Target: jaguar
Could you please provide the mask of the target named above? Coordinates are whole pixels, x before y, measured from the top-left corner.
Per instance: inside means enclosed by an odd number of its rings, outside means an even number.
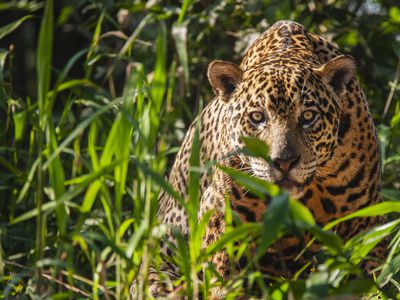
[[[195,132],[198,127],[200,146],[200,164],[204,165],[209,161],[217,161],[221,165],[246,172],[250,175],[278,185],[310,210],[318,224],[322,226],[333,220],[380,201],[381,176],[380,169],[380,150],[376,132],[366,98],[355,76],[356,66],[353,58],[340,52],[338,48],[322,37],[308,31],[300,24],[290,21],[279,21],[258,37],[247,51],[240,65],[220,60],[211,61],[208,70],[208,78],[216,97],[207,105],[189,128],[168,177],[169,184],[186,199],[188,195],[190,158]],[[270,196],[262,199],[253,195],[237,183],[219,167],[215,166],[210,173],[202,174],[200,180],[200,199],[198,215],[199,220],[208,211],[213,210],[203,242],[203,248],[218,240],[225,231],[225,208],[227,195],[231,206],[243,222],[260,222],[270,203]],[[293,259],[304,246],[300,238],[287,236],[281,239],[267,250],[260,263],[264,274],[290,277],[307,262]],[[161,191],[159,197],[158,222],[177,228],[186,236],[190,234],[187,213],[180,203],[165,191]],[[345,240],[379,222],[378,218],[361,218],[342,223],[335,229]],[[268,145],[270,160],[244,154],[241,149],[245,146],[242,137],[256,138]],[[219,274],[226,280],[231,276],[231,265],[225,250],[215,253],[211,260]],[[155,298],[169,292],[156,271],[149,274],[149,292]],[[180,273],[176,266],[166,263],[160,270],[172,276]],[[213,289],[212,296],[218,299],[225,297],[223,287]],[[172,255],[168,243],[162,243],[161,252],[167,256]],[[317,244],[309,249],[313,255],[320,250]],[[177,243],[170,231],[167,238],[170,243]]]

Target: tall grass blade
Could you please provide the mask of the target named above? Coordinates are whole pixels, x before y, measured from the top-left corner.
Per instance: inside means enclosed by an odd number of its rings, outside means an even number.
[[[40,29],[37,53],[37,66],[38,88],[38,99],[40,119],[40,128],[43,130],[45,123],[44,117],[46,112],[44,111],[50,84],[51,68],[51,64],[53,45],[53,0],[47,0],[43,17]]]
[[[36,250],[36,261],[40,261],[43,257],[45,225],[42,212],[44,180],[44,177],[42,173],[42,146],[44,144],[44,131],[46,124],[45,116],[46,116],[45,108],[48,90],[50,85],[51,67],[53,40],[53,0],[47,0],[40,28],[37,55],[37,71],[38,83],[37,87],[38,91],[38,104],[39,112],[37,128],[38,128],[37,141],[39,160],[37,179],[37,186],[36,207],[39,213],[37,217],[37,221]],[[37,289],[41,291],[41,269],[37,268],[36,272],[37,282]]]

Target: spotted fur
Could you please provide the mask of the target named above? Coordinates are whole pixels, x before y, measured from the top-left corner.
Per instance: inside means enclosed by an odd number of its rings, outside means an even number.
[[[204,110],[189,129],[183,141],[169,176],[169,182],[183,197],[187,197],[189,162],[195,126],[200,122],[201,163],[212,160],[234,168],[243,170],[255,176],[278,184],[309,208],[318,224],[322,225],[359,209],[380,201],[380,156],[378,140],[365,96],[354,76],[355,68],[351,58],[342,55],[336,47],[321,37],[309,32],[299,24],[289,21],[282,21],[273,25],[252,44],[239,67],[222,61],[213,62],[209,69],[210,82],[217,96]],[[199,219],[207,210],[214,209],[215,213],[209,223],[203,245],[207,245],[218,239],[224,231],[225,196],[229,194],[232,207],[245,222],[259,222],[271,199],[259,199],[248,194],[219,169],[214,168],[212,174],[204,174],[201,178],[201,197]],[[260,263],[266,274],[289,277],[306,262],[301,260],[294,262],[293,258],[305,245],[298,238],[285,237],[267,251]],[[166,193],[162,192],[159,199],[158,217],[160,222],[178,227],[185,236],[189,234],[187,216],[179,203]],[[256,158],[239,154],[225,158],[230,153],[235,153],[242,145],[241,136],[257,137],[269,146],[272,163]],[[376,223],[376,218],[353,220],[338,226],[337,230],[345,240]],[[221,251],[214,256],[212,260],[220,274],[227,279],[230,275],[229,261],[225,252]],[[150,291],[154,297],[166,292],[157,275],[152,273]],[[223,290],[215,289],[213,293],[215,297],[223,298]],[[174,266],[168,266],[169,273],[179,272]],[[162,248],[163,253],[168,254],[168,249],[165,244]],[[318,251],[318,246],[310,249],[311,254]]]

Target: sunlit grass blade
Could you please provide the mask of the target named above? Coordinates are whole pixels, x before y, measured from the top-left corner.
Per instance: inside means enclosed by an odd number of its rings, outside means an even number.
[[[328,230],[332,228],[338,224],[357,217],[367,217],[385,215],[391,213],[400,213],[400,202],[391,201],[388,201],[376,204],[375,204],[365,208],[363,208],[355,212],[333,221],[324,226],[324,230]]]
[[[9,224],[12,225],[23,222],[38,216],[39,214],[39,209],[35,208],[33,209],[28,211],[20,215],[11,221]],[[76,189],[74,191],[64,195],[60,200],[61,201],[67,206],[72,208],[77,209],[80,207],[74,203],[69,201],[83,191],[83,189]],[[41,209],[41,213],[46,213],[48,214],[56,210],[57,205],[57,201],[52,201],[43,204]]]
[[[225,247],[227,243],[231,243],[236,241],[240,241],[242,239],[246,237],[252,236],[256,236],[260,233],[262,229],[262,225],[257,223],[245,223],[239,227],[235,228],[228,232],[223,234],[221,238],[206,248],[204,252],[204,256],[209,256],[221,250]]]
[[[375,227],[371,229],[366,232],[362,232],[357,235],[349,240],[345,245],[345,249],[351,250],[351,260],[355,263],[359,263],[362,259],[366,257],[371,250],[388,236],[395,230],[399,230],[400,219],[398,219],[388,223]]]
[[[184,76],[186,85],[188,92],[189,72],[188,58],[187,49],[187,25],[184,23],[175,23],[172,29],[172,35],[174,38],[175,43],[179,59],[184,71]]]
[[[260,198],[271,197],[277,196],[280,190],[278,186],[274,185],[263,180],[249,175],[249,174],[239,171],[235,169],[229,168],[222,166],[219,167],[230,176],[237,182],[245,187],[253,193],[260,197]]]

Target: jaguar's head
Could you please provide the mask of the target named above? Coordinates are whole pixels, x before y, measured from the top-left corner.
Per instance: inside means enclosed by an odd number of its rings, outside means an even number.
[[[322,166],[328,166],[333,153],[338,144],[338,132],[341,109],[340,100],[349,82],[354,78],[355,66],[352,58],[348,56],[340,56],[320,66],[302,61],[281,63],[275,58],[271,61],[265,61],[261,64],[244,70],[234,64],[222,61],[215,61],[210,64],[208,72],[209,80],[219,100],[227,103],[229,112],[227,118],[230,135],[229,139],[233,149],[238,149],[244,146],[241,137],[245,136],[257,138],[267,144],[270,150],[271,164],[261,158],[241,155],[243,163],[243,169],[258,177],[277,184],[295,196],[301,196],[303,187],[316,178],[325,176]]]

